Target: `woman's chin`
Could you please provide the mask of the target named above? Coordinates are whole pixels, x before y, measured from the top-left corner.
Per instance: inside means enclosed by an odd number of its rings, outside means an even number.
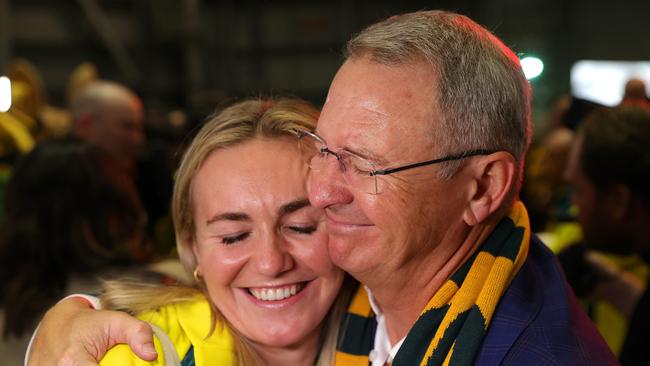
[[[256,348],[261,347],[271,348],[294,349],[299,348],[305,344],[313,341],[318,342],[320,331],[320,326],[315,329],[307,329],[298,325],[292,328],[289,322],[285,322],[284,324],[280,324],[276,327],[269,325],[263,328],[258,328],[246,337],[255,344]]]

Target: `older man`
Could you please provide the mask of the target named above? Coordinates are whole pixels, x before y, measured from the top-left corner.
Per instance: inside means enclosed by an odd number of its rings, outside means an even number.
[[[576,302],[552,254],[531,236],[526,211],[517,198],[524,156],[530,137],[530,92],[516,56],[493,35],[463,15],[431,10],[396,16],[367,28],[348,43],[348,57],[335,76],[321,115],[316,134],[302,134],[301,140],[310,168],[310,202],[326,211],[331,259],[365,285],[352,301],[342,331],[336,365],[399,365],[480,364],[616,364],[614,357]],[[141,336],[132,332],[127,340],[143,357]]]
[[[368,364],[368,354],[373,365],[441,364],[446,360],[453,364],[540,364],[615,364],[607,347],[577,305],[552,255],[530,234],[526,211],[516,199],[530,133],[529,88],[515,55],[494,36],[466,17],[437,11],[413,13],[395,17],[369,27],[349,42],[347,59],[334,78],[318,124],[318,136],[311,137],[321,154],[311,158],[310,201],[326,210],[331,260],[363,283],[370,292],[370,306],[364,305],[365,294],[359,294],[349,316],[337,362],[341,364]],[[371,328],[377,319],[376,334],[359,332]]]

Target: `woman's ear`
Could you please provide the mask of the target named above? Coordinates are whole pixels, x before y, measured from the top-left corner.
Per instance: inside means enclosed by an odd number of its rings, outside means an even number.
[[[468,225],[473,226],[481,223],[501,207],[511,196],[511,192],[515,189],[517,168],[518,166],[513,156],[509,152],[500,151],[489,155],[476,158],[471,167],[470,195],[467,206],[463,215],[463,219]]]

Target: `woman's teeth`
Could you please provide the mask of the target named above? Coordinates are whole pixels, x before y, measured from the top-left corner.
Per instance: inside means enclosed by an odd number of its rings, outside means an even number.
[[[295,295],[302,289],[302,285],[295,284],[289,286],[273,288],[264,289],[264,288],[249,289],[250,293],[256,298],[260,300],[269,301],[275,301],[282,300]]]

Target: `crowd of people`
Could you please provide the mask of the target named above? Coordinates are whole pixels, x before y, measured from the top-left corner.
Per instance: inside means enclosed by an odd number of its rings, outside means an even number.
[[[643,182],[648,172],[648,148],[650,129],[650,100],[647,95],[645,82],[632,77],[625,85],[620,103],[612,108],[567,97],[558,98],[549,130],[529,152],[527,174],[522,197],[532,211],[538,234],[558,256],[568,281],[611,348],[619,357],[623,364],[643,364],[642,352],[644,343],[635,334],[649,325],[644,318],[648,308],[642,299],[650,273],[650,265],[644,232],[647,225],[647,190]],[[617,196],[614,191],[626,192]]]
[[[73,78],[68,109],[58,109],[58,123],[52,122],[52,107],[46,107],[36,68],[25,60],[17,60],[13,69],[15,102],[7,113],[3,113],[0,131],[2,150],[0,201],[0,303],[2,310],[3,341],[0,345],[3,360],[16,365],[24,356],[28,341],[40,317],[64,295],[77,292],[96,292],[101,286],[100,278],[131,277],[148,281],[163,282],[186,279],[179,264],[168,263],[162,270],[153,265],[174,256],[168,243],[160,240],[155,227],[170,221],[168,209],[172,186],[172,167],[157,159],[146,157],[145,134],[143,107],[138,96],[124,85],[95,77]]]
[[[393,16],[368,27],[351,38],[321,110],[298,98],[247,98],[220,109],[203,122],[176,167],[150,160],[143,165],[145,137],[143,106],[137,94],[117,82],[96,79],[85,84],[70,101],[70,130],[61,138],[39,139],[16,159],[8,178],[0,235],[0,284],[6,345],[13,336],[28,339],[40,319],[28,352],[28,365],[68,364],[285,365],[498,365],[502,364],[633,365],[643,363],[650,296],[646,290],[650,252],[650,200],[647,183],[650,170],[650,106],[642,80],[630,79],[619,107],[593,106],[579,118],[567,121],[574,99],[559,98],[551,130],[531,144],[531,90],[515,54],[494,35],[464,15],[443,11],[421,11]],[[170,216],[177,256],[190,280],[153,271],[149,265],[163,254],[154,228]],[[593,309],[607,305],[617,321],[603,321]],[[79,279],[92,280],[88,287],[76,285]],[[59,301],[67,293],[82,293]]]

